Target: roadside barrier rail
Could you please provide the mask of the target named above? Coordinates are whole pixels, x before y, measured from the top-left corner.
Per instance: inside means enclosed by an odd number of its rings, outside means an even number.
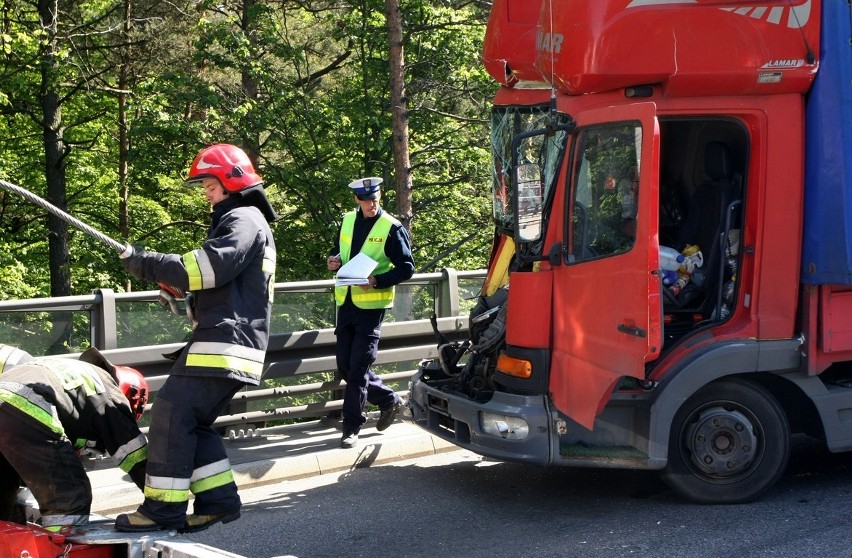
[[[166,355],[180,350],[191,331],[189,320],[158,304],[158,291],[119,293],[102,288],[91,295],[7,301],[0,301],[0,342],[20,347],[35,356],[60,355],[74,358],[90,346],[98,347],[112,362],[137,368],[147,377],[154,400],[173,363]],[[224,430],[232,426],[243,431],[300,420],[333,416],[342,409],[342,381],[336,377],[334,322],[333,280],[276,283],[270,340],[263,380],[259,387],[242,390],[234,398],[229,408],[215,423]],[[468,329],[468,316],[485,277],[485,270],[459,271],[447,268],[435,273],[417,274],[398,287],[394,308],[387,312],[375,370],[402,395],[407,394],[407,382],[416,370],[419,361],[437,356],[437,340],[431,321],[433,314],[440,333],[452,340],[465,339]]]

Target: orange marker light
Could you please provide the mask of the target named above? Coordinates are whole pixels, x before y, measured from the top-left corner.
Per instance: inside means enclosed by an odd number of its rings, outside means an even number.
[[[532,371],[532,365],[530,361],[509,356],[505,354],[501,354],[498,359],[496,368],[499,371],[510,376],[526,379],[531,377]]]

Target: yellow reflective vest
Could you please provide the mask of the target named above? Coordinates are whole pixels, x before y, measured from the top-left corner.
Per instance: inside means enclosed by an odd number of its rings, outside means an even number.
[[[398,221],[384,210],[370,231],[360,251],[379,263],[372,274],[379,275],[392,269],[393,265],[385,254],[385,244],[393,225],[400,225]],[[351,298],[354,305],[359,308],[368,309],[392,308],[394,297],[394,287],[382,289],[374,288],[364,289],[359,286],[351,288]],[[347,263],[351,258],[352,239],[357,212],[353,211],[344,215],[339,244],[341,264]],[[335,287],[335,301],[338,306],[342,305],[346,299],[350,286]]]

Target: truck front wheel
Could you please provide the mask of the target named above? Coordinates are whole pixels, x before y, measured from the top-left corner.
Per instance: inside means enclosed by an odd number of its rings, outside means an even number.
[[[739,379],[729,379],[710,384],[699,391],[684,403],[675,415],[670,434],[667,466],[662,472],[662,478],[671,488],[692,501],[705,504],[731,504],[752,501],[776,483],[786,468],[790,452],[790,438],[788,421],[781,407],[769,392],[757,384]]]

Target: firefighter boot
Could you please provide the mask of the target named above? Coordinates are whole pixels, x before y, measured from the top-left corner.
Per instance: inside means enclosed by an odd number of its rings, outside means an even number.
[[[192,514],[187,517],[185,525],[177,530],[180,533],[189,533],[201,531],[219,522],[226,524],[237,520],[240,516],[240,510],[230,512],[226,512],[219,514],[206,515]]]
[[[141,532],[156,531],[166,529],[166,526],[158,524],[141,513],[137,511],[129,514],[121,514],[116,517],[114,528],[118,531],[123,532]]]

